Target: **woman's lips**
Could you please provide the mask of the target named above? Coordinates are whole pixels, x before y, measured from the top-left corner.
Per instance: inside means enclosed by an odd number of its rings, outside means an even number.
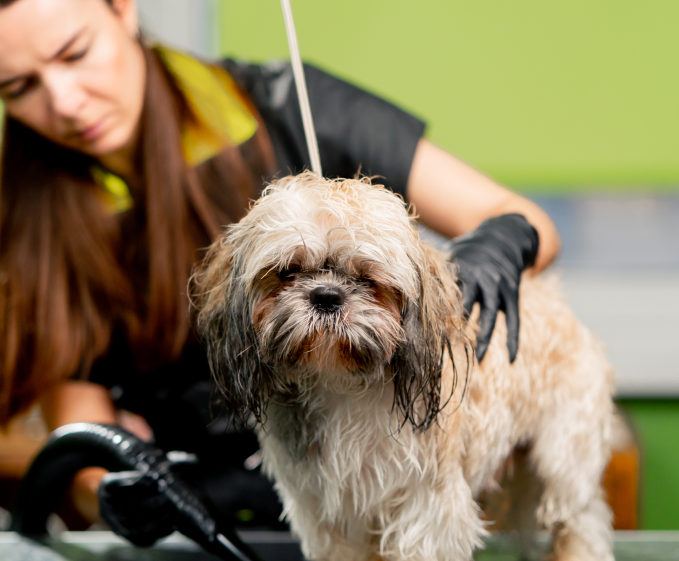
[[[78,130],[77,134],[85,141],[92,141],[99,137],[104,131],[108,117],[104,117],[92,125],[84,129]]]

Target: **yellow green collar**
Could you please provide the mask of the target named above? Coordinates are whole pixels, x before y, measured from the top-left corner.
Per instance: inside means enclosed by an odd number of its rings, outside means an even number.
[[[205,64],[190,56],[158,45],[156,49],[183,95],[193,117],[182,124],[182,146],[186,160],[190,165],[195,166],[209,159],[225,148],[241,144],[253,136],[257,128],[257,121],[249,111],[245,102],[230,75],[221,66]]]

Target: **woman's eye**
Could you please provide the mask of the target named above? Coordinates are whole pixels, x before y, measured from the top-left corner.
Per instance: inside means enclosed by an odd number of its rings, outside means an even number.
[[[14,100],[20,97],[30,89],[31,83],[29,80],[25,80],[17,87],[11,90],[6,92],[3,97],[8,100]]]
[[[82,50],[72,54],[68,56],[63,59],[67,62],[75,62],[83,58],[87,54],[88,50],[88,48],[86,48]]]

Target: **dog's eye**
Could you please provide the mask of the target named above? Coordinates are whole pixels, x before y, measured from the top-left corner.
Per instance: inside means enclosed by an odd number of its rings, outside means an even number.
[[[296,266],[292,266],[285,269],[280,270],[277,274],[280,280],[284,282],[290,281],[294,279],[296,275],[300,273],[300,267]]]
[[[362,284],[368,287],[373,287],[377,284],[372,278],[364,276],[362,276],[358,279],[361,284]]]

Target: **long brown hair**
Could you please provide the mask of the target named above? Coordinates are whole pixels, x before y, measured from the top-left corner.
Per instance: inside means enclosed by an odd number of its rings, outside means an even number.
[[[187,165],[182,154],[180,124],[190,110],[156,52],[146,48],[147,84],[142,115],[139,161],[142,188],[132,188],[133,209],[113,216],[102,201],[101,188],[92,181],[89,170],[93,159],[54,144],[8,116],[4,132],[0,190],[0,425],[32,403],[46,387],[72,376],[86,376],[93,361],[106,352],[114,329],[124,329],[142,371],[179,358],[191,330],[186,290],[191,266],[224,225],[240,219],[273,169],[273,153],[262,123],[254,137],[240,146],[227,149],[194,170]]]

